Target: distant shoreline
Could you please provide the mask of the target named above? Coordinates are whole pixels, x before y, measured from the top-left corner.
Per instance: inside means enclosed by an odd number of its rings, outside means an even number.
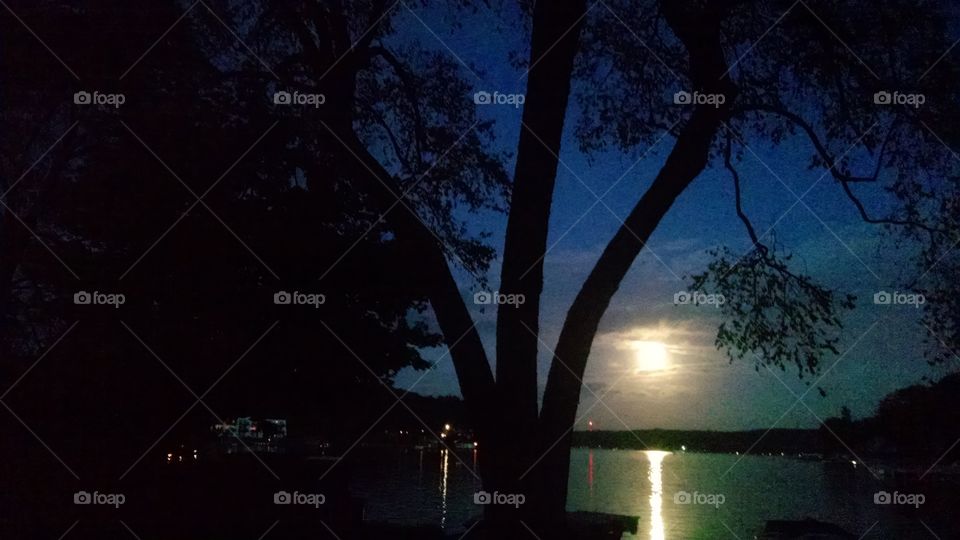
[[[776,428],[739,431],[678,430],[660,429],[610,431],[574,431],[573,436],[573,447],[644,450],[653,449],[675,451],[729,453],[743,452],[749,450],[754,453],[822,454],[828,449],[820,431],[813,429],[798,429]]]

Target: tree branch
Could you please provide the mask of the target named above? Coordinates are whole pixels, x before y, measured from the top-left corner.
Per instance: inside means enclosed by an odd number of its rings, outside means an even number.
[[[406,158],[403,152],[396,136],[385,120],[373,111],[370,111],[372,116],[375,117],[377,124],[383,128],[393,149],[394,153],[402,166],[407,170],[409,174],[412,174],[414,170],[409,162]]]
[[[422,141],[426,138],[423,121],[416,93],[417,89],[412,80],[413,78],[409,71],[390,51],[383,47],[379,46],[375,46],[368,49],[367,54],[371,57],[378,56],[384,59],[391,67],[400,79],[403,86],[404,92],[413,112],[416,153],[418,166],[422,166]]]
[[[354,100],[357,76],[360,65],[355,58],[346,58],[335,70],[330,70],[327,80],[338,96],[339,109],[327,117],[331,125],[326,128],[338,138],[359,161],[365,170],[357,170],[356,178],[359,186],[366,188],[377,211],[395,233],[397,241],[412,260],[417,260],[419,282],[429,299],[450,354],[468,413],[474,421],[481,437],[488,437],[492,424],[489,405],[494,402],[495,383],[479,333],[462,297],[442,248],[437,239],[410,206],[397,200],[404,191],[396,180],[362,142],[354,128]],[[326,15],[339,44],[334,50],[343,50],[343,45],[349,38],[345,19],[338,10],[338,1]],[[353,55],[369,46],[371,37],[361,41],[350,49]],[[372,36],[376,31],[370,30],[367,36]],[[385,2],[376,2],[380,7]]]
[[[761,242],[749,218],[744,211],[742,205],[741,186],[739,172],[732,166],[731,158],[732,136],[728,133],[725,146],[724,155],[724,163],[726,168],[730,171],[734,184],[736,213],[745,226],[755,248],[766,253],[767,249]]]
[[[891,218],[877,218],[870,216],[861,200],[854,194],[850,184],[876,182],[881,169],[885,152],[890,136],[896,129],[896,123],[889,129],[880,150],[873,174],[869,177],[859,177],[840,172],[837,167],[838,163],[821,140],[811,125],[798,115],[780,107],[771,107],[763,106],[745,109],[772,113],[783,117],[799,127],[805,132],[818,154],[827,166],[830,173],[840,184],[845,195],[854,205],[860,215],[862,220],[871,224],[883,224],[918,228],[931,233],[945,233],[945,231],[921,222]]]
[[[370,29],[366,35],[362,36],[354,46],[355,49],[362,51],[368,48],[377,35],[373,30],[373,26],[377,24],[377,21],[381,21],[386,15],[388,9],[387,0],[376,0],[373,4],[370,16],[370,20],[366,27]]]
[[[743,110],[748,111],[753,110],[772,113],[783,117],[790,121],[802,129],[807,135],[818,154],[827,166],[832,175],[838,180],[842,182],[852,182],[856,183],[875,182],[879,173],[881,166],[879,161],[873,176],[867,177],[859,177],[840,172],[837,167],[838,163],[820,139],[811,125],[798,115],[780,107],[775,107],[764,106],[760,107],[753,107]]]

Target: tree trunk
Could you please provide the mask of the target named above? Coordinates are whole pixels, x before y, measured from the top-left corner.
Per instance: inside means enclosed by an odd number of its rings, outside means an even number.
[[[487,438],[495,417],[490,404],[494,402],[494,379],[478,332],[467,309],[439,242],[407,203],[394,205],[395,198],[391,193],[401,194],[402,190],[374,156],[360,142],[352,131],[341,130],[340,136],[374,178],[368,179],[368,186],[382,212],[387,212],[384,218],[395,232],[397,240],[423,271],[422,280],[450,353],[469,416],[473,419],[481,438]]]
[[[534,8],[528,78],[501,273],[500,293],[524,295],[522,305],[499,305],[497,321],[497,407],[501,420],[496,429],[496,437],[485,450],[490,453],[492,477],[485,477],[485,485],[504,493],[524,493],[530,506],[539,493],[528,487],[524,473],[536,459],[536,436],[538,412],[537,364],[539,344],[539,306],[543,285],[543,255],[546,249],[550,212],[571,82],[574,58],[578,50],[580,29],[586,10],[585,0],[538,2]],[[493,520],[505,518],[513,521],[514,513],[492,505],[487,507],[487,517]]]
[[[325,87],[339,106],[329,114],[327,128],[335,134],[337,140],[329,141],[331,145],[344,144],[359,162],[355,173],[377,206],[377,210],[389,224],[411,259],[419,261],[426,293],[434,310],[456,371],[467,410],[481,438],[488,437],[493,415],[489,405],[494,402],[494,378],[478,333],[461,295],[438,240],[409,206],[409,200],[398,204],[396,198],[404,192],[392,176],[358,138],[354,130],[354,98],[357,76],[367,55],[372,32],[355,46],[351,46],[346,21],[341,8],[325,12],[324,27],[330,27],[336,46],[320,39],[319,46],[310,40],[308,33],[302,35],[305,49],[310,51],[318,69],[325,74]],[[386,7],[385,2],[377,2],[371,17],[378,21]]]
[[[693,88],[700,92],[725,94],[726,102],[719,107],[708,105],[698,106],[681,132],[661,171],[605,249],[571,306],[560,335],[549,374],[541,414],[540,447],[545,457],[537,469],[538,484],[542,486],[548,513],[561,513],[565,511],[570,455],[570,445],[587,359],[601,318],[631,265],[675,200],[706,166],[713,138],[729,115],[737,91],[732,84],[722,78],[727,69],[719,39],[719,23],[721,14],[709,9],[695,15],[673,2],[663,2],[662,9],[667,21],[689,51]]]

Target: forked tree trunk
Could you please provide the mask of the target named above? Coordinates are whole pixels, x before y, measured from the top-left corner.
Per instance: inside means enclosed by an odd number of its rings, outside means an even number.
[[[519,309],[511,307],[499,310],[497,333],[497,380],[494,386],[482,348],[440,247],[406,207],[388,216],[399,240],[424,261],[423,267],[431,270],[429,295],[448,345],[462,335],[467,338],[450,351],[467,406],[479,424],[482,448],[481,471],[485,491],[524,494],[528,503],[519,509],[497,505],[485,506],[485,530],[524,535],[527,527],[554,538],[562,530],[565,517],[571,433],[575,419],[587,357],[600,320],[629,267],[676,198],[705,167],[714,136],[728,117],[736,89],[722,78],[727,69],[720,47],[718,26],[722,14],[706,10],[694,15],[667,1],[660,7],[672,28],[688,49],[694,90],[727,95],[727,102],[719,108],[698,106],[682,132],[662,170],[603,253],[571,307],[560,336],[539,417],[536,412],[539,302],[543,284],[543,262],[550,208],[574,60],[579,40],[579,27],[586,12],[585,1],[556,2],[541,2],[535,7],[529,78],[504,255],[501,291],[525,295],[526,303]],[[391,191],[400,192],[390,176],[353,134],[351,123],[340,118],[336,130],[379,180],[368,185],[382,205],[392,205]]]
[[[720,42],[719,29],[722,13],[709,8],[693,14],[675,2],[663,2],[662,9],[666,20],[688,51],[693,89],[700,92],[725,94],[726,102],[719,107],[708,105],[698,106],[682,130],[663,168],[607,246],[576,297],[565,319],[549,374],[540,419],[540,448],[545,457],[537,468],[536,483],[543,492],[543,514],[562,515],[565,511],[572,434],[588,356],[601,319],[625,275],[653,232],[676,199],[706,166],[714,137],[729,117],[737,89],[724,76],[727,69]]]
[[[550,210],[571,83],[574,59],[578,49],[580,30],[586,11],[586,0],[539,1],[534,8],[527,84],[502,264],[500,289],[502,293],[523,295],[525,301],[518,306],[504,305],[498,308],[496,340],[497,344],[497,402],[498,422],[492,438],[484,449],[489,461],[484,471],[484,485],[490,490],[527,496],[527,503],[520,509],[491,505],[484,510],[488,521],[501,522],[516,528],[518,519],[528,522],[535,516],[530,512],[540,494],[526,473],[537,458],[538,388],[537,368],[540,301],[543,286],[543,254],[546,249]]]

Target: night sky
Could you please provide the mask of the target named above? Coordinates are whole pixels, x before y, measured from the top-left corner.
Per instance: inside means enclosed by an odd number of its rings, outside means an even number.
[[[732,182],[727,171],[716,166],[700,175],[669,212],[623,282],[601,324],[588,364],[577,427],[583,429],[591,419],[599,429],[658,428],[734,430],[775,427],[815,427],[847,405],[856,419],[872,414],[880,399],[892,390],[945,375],[945,367],[930,367],[924,359],[925,338],[919,310],[908,306],[874,306],[873,293],[882,290],[894,291],[913,262],[910,247],[898,246],[880,227],[863,223],[839,186],[822,168],[807,168],[812,147],[799,135],[776,146],[748,140],[751,146],[737,166],[743,180],[744,206],[758,232],[794,253],[795,270],[805,271],[825,285],[857,296],[857,307],[845,317],[840,357],[823,358],[820,386],[827,397],[804,384],[820,376],[799,380],[795,370],[769,372],[748,359],[730,364],[713,343],[720,317],[712,307],[674,306],[673,294],[689,288],[689,276],[701,272],[709,260],[706,250],[725,244],[741,255],[751,247],[747,233],[735,213]],[[631,155],[615,151],[590,155],[581,154],[572,132],[579,110],[571,101],[551,217],[541,322],[541,391],[565,313],[601,251],[660,168],[673,142],[669,136],[652,149],[641,148]],[[475,91],[524,93],[524,70],[510,64],[510,50],[527,57],[524,30],[503,25],[503,18],[483,9],[453,33],[442,12],[405,12],[394,21],[400,36],[458,57],[476,72],[476,77],[464,66],[463,76],[474,79]],[[444,348],[425,352],[438,363],[429,373],[407,370],[398,376],[397,385],[431,395],[459,395],[453,367]],[[498,143],[505,151],[515,152],[522,110],[508,105],[481,105],[481,115],[496,120]],[[474,277],[458,268],[458,280],[486,345],[489,358],[494,358],[495,310],[473,305],[472,297],[478,286]],[[633,340],[660,341],[668,346],[668,370],[638,372]],[[492,232],[491,244],[502,251],[506,215],[468,215],[474,230]],[[856,190],[872,213],[881,215],[890,203],[877,188]],[[492,289],[497,289],[499,267],[496,261],[488,276]],[[808,388],[803,404],[795,402]]]

